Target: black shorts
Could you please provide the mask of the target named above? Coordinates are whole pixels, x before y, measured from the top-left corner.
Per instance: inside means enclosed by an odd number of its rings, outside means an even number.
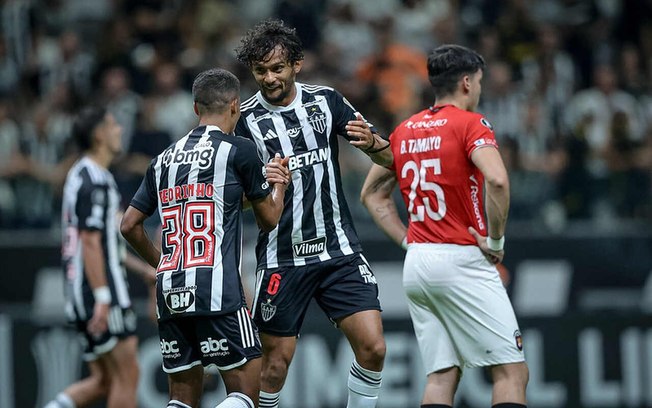
[[[83,357],[84,361],[94,361],[102,354],[109,352],[114,348],[118,341],[130,336],[135,335],[136,327],[136,316],[131,308],[122,309],[119,305],[113,305],[109,311],[107,331],[98,336],[94,336],[88,332],[87,327],[89,320],[76,320],[75,323],[79,338],[83,351]]]
[[[205,367],[215,367],[220,370],[227,370],[235,368],[244,364],[248,361],[261,356],[261,347],[257,329],[252,320],[247,309],[244,307],[236,311],[228,314],[213,316],[192,316],[172,318],[158,323],[161,351],[163,358],[163,370],[167,373],[173,373],[180,372],[201,364]]]
[[[296,267],[282,267],[257,271],[257,292],[253,307],[254,320],[261,332],[279,336],[298,336],[310,301],[314,297],[318,304],[332,322],[360,311],[369,310],[381,310],[378,298],[378,290],[375,277],[364,257],[358,253],[314,264]]]

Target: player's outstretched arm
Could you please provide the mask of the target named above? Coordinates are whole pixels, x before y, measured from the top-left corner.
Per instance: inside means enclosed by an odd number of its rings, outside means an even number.
[[[352,139],[349,143],[358,148],[370,157],[374,163],[387,167],[392,165],[393,161],[393,155],[388,141],[383,139],[377,134],[372,132],[368,124],[360,114],[356,114],[357,120],[349,121],[346,127],[347,135]]]
[[[155,268],[157,267],[160,259],[160,250],[157,249],[147,235],[143,223],[148,216],[133,206],[129,206],[126,211],[121,221],[120,230],[123,236],[140,256],[150,265]]]
[[[361,193],[361,201],[370,213],[374,221],[383,232],[399,245],[405,248],[405,238],[407,233],[407,229],[400,218],[395,204],[391,196],[392,192],[395,187],[397,182],[396,177],[394,172],[381,166],[374,164],[370,170],[363,185]]]

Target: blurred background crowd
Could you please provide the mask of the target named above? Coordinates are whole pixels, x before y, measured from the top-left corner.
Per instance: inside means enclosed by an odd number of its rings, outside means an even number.
[[[65,173],[79,155],[70,138],[72,117],[80,107],[93,103],[106,104],[123,127],[124,152],[112,168],[127,206],[151,158],[196,125],[190,90],[195,74],[214,65],[231,70],[241,79],[243,101],[257,90],[249,71],[235,60],[234,50],[244,32],[260,20],[276,16],[297,29],[306,49],[306,60],[298,81],[333,86],[341,92],[386,136],[399,122],[435,101],[427,80],[426,59],[431,48],[444,43],[459,43],[478,50],[488,63],[479,110],[492,123],[512,181],[511,220],[558,233],[577,222],[611,228],[624,224],[651,225],[652,219],[652,0],[310,0],[136,0],[0,0],[0,229],[56,229],[59,223],[60,197]],[[341,161],[343,177],[358,225],[372,221],[356,200],[369,164],[353,149],[342,148]]]

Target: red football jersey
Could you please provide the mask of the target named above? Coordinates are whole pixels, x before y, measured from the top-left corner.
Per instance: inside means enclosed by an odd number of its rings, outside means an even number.
[[[483,194],[484,177],[471,160],[471,154],[476,149],[484,147],[498,148],[490,123],[480,114],[463,110],[451,105],[444,105],[429,108],[414,115],[399,125],[390,136],[391,148],[394,155],[393,169],[396,173],[409,216],[408,243],[450,243],[464,245],[475,245],[476,241],[468,232],[468,227],[472,226],[482,235],[486,235],[487,227],[484,213]]]

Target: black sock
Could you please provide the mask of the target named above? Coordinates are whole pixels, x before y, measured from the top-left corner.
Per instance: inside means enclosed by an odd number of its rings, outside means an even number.
[[[515,403],[500,403],[492,406],[492,408],[527,408],[527,406],[523,404]]]
[[[453,408],[449,405],[443,404],[423,404],[419,407],[422,408]]]

